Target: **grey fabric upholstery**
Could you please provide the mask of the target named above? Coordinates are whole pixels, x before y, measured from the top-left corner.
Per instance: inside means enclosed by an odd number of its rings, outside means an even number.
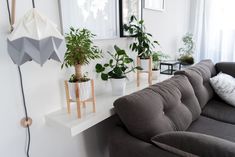
[[[235,142],[235,125],[227,123],[226,123],[209,118],[208,117],[200,116],[200,117],[197,121],[193,122],[187,130],[187,131],[191,132],[195,132],[209,135],[224,139],[228,140],[232,142]]]
[[[234,124],[235,126],[235,107],[232,106],[228,104],[219,98],[217,97],[215,97],[207,103],[207,105],[203,108],[202,115],[206,116],[207,117],[213,118],[213,119],[228,123]]]
[[[235,76],[235,63],[218,63],[215,67],[211,60],[204,60],[194,66],[184,70],[176,72],[174,77],[163,82],[140,91],[116,100],[114,104],[116,113],[120,119],[119,123],[120,125],[112,134],[109,147],[110,153],[110,157],[168,157],[185,156],[190,157],[195,156],[218,157],[235,156],[235,108],[231,107],[217,97],[210,85],[209,79],[214,76],[219,72],[222,72],[230,75]],[[156,135],[158,138],[157,147],[151,142],[151,138]],[[187,133],[182,133],[178,131],[186,131]],[[168,152],[173,150],[174,153]],[[201,111],[202,115],[200,116]]]
[[[152,142],[161,148],[165,149],[167,151],[174,153],[183,157],[196,157],[194,156],[201,157],[231,157],[235,156],[235,143],[215,137],[203,134],[197,133],[188,132],[184,132],[180,131],[182,132],[169,132],[158,135],[152,138]]]
[[[126,127],[130,133],[136,137],[145,141],[149,142],[154,135],[169,131],[182,131],[187,129],[192,122],[198,118],[201,112],[200,106],[197,99],[195,95],[192,87],[187,78],[188,77],[178,75],[158,84],[152,86],[143,90],[121,98],[114,102],[115,110]]]
[[[209,80],[212,76],[216,75],[216,71],[214,65],[211,60],[204,60],[193,66],[188,68],[184,70],[175,72],[175,75],[183,75],[187,76],[190,82],[193,87],[195,93],[202,108],[206,105],[209,100],[214,96],[214,92],[210,84]]]
[[[112,132],[112,134],[110,138],[109,147],[109,149],[110,157],[180,157],[172,153],[166,151],[158,147],[153,145],[152,143],[148,143],[138,139],[130,135],[127,131],[120,127],[116,127],[114,132]]]
[[[233,62],[219,62],[221,63],[217,63],[215,66],[217,73],[222,72],[232,76],[235,77],[235,63]]]

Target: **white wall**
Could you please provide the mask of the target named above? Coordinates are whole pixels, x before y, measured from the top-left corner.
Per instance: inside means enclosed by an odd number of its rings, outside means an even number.
[[[148,9],[144,9],[144,18],[146,25],[147,29],[150,33],[154,35],[155,40],[159,41],[163,50],[163,52],[169,54],[172,59],[176,59],[176,53],[180,46],[182,36],[188,31],[188,27],[190,10],[190,0],[165,0],[165,11],[161,12],[162,11],[153,11]]]
[[[49,61],[42,67],[34,63],[27,63],[22,66],[23,79],[25,88],[26,99],[30,116],[33,118],[33,124],[31,129],[32,133],[32,139],[31,156],[36,157],[63,157],[67,156],[72,157],[103,157],[107,156],[107,135],[111,130],[113,126],[112,120],[108,120],[96,126],[73,138],[68,135],[63,134],[63,132],[54,128],[45,125],[44,118],[45,114],[60,108],[65,104],[64,90],[62,81],[68,77],[66,70],[60,70],[60,63]],[[25,139],[25,129],[21,128],[19,121],[24,116],[20,91],[19,77],[17,72],[17,68],[12,62],[7,54],[6,45],[6,38],[9,28],[6,4],[5,0],[0,0],[0,66],[0,116],[0,156],[9,157],[24,157]],[[166,12],[160,13],[149,11],[145,11],[145,17],[148,29],[161,43],[168,52],[173,54],[176,48],[177,37],[181,37],[187,27],[185,16],[185,10],[187,6],[186,0],[167,0]],[[58,6],[57,0],[37,0],[36,5],[38,9],[59,25]],[[129,40],[123,39],[118,39],[116,40],[99,41],[95,43],[104,50],[111,49],[113,44],[115,43],[122,47],[127,48]],[[26,0],[22,1],[17,1],[17,20],[31,7],[31,0]],[[97,89],[100,90],[105,84],[98,84]],[[85,70],[92,72],[93,65]],[[91,73],[91,76],[95,77],[95,73]]]

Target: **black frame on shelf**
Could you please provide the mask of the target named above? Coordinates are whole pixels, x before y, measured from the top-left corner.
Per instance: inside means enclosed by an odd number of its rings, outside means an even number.
[[[123,21],[123,1],[125,0],[119,0],[119,25],[120,33],[120,37],[133,37],[130,35],[125,35],[124,32],[123,26],[125,23]],[[140,8],[137,9],[140,9],[140,13],[139,17],[140,19],[138,20],[143,19],[143,8],[144,0],[137,0],[140,1]]]

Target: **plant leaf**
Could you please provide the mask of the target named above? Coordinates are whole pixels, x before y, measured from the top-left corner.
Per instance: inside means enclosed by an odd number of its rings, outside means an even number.
[[[143,70],[143,68],[139,66],[137,66],[136,69],[139,70]]]
[[[103,72],[105,69],[101,64],[96,64],[96,68],[95,66],[96,70],[96,72],[99,73]]]
[[[116,75],[118,76],[122,76],[122,69],[119,67],[115,67],[113,70]]]
[[[132,58],[131,58],[124,58],[124,63],[128,64],[134,61],[133,60]]]
[[[109,80],[108,79],[108,74],[102,73],[101,75],[101,79],[105,81]]]

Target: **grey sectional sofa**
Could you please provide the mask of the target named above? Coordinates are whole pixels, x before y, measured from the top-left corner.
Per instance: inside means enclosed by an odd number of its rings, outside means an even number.
[[[115,101],[114,105],[118,121],[117,126],[112,134],[109,147],[110,153],[110,157],[164,157],[187,156],[192,157],[196,156],[221,157],[235,157],[235,108],[227,104],[216,95],[209,83],[209,79],[220,72],[226,73],[235,77],[235,63],[218,63],[214,65],[211,60],[204,60],[194,66],[181,71],[176,72],[172,78],[127,96],[122,97]]]

